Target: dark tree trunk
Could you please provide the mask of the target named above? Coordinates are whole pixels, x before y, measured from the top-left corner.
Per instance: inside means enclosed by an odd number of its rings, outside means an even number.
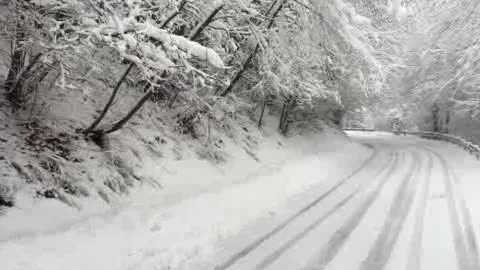
[[[25,39],[25,35],[20,24],[18,24],[16,28],[16,32],[15,39],[12,43],[12,54],[9,69],[5,83],[5,88],[7,91],[7,98],[15,104],[18,104],[19,99],[21,99],[21,94],[13,91],[13,87],[17,84],[16,88],[22,88],[23,81],[18,78],[25,64],[25,56],[26,52],[22,44]]]
[[[132,62],[125,71],[117,83],[109,99],[100,115],[97,118],[88,128],[83,131],[86,135],[87,134],[93,131],[103,119],[106,115],[112,105],[119,90],[121,86],[134,66]]]
[[[130,63],[128,67],[122,76],[119,80],[114,88],[110,97],[102,112],[99,116],[88,128],[83,131],[84,134],[87,134],[93,132],[103,119],[106,115],[112,105],[115,98],[121,86],[126,79],[128,75],[134,67],[134,63]],[[175,18],[179,14],[186,3],[186,1],[182,0],[176,10],[171,13],[159,27],[162,28],[166,27],[169,22]]]
[[[173,20],[181,11],[187,2],[186,0],[182,0],[179,4],[179,5],[176,10],[171,13],[159,26],[161,28],[165,28],[171,20]]]
[[[192,32],[189,36],[188,39],[194,41],[199,35],[210,23],[216,15],[220,12],[224,5],[222,4],[218,6],[209,14],[210,15],[198,25],[197,26]]]
[[[450,117],[450,111],[448,111],[446,112],[445,127],[445,132],[448,133],[449,133]]]
[[[10,101],[19,105],[23,103],[25,100],[25,95],[27,95],[23,92],[24,80],[25,80],[32,75],[31,72],[33,68],[38,62],[41,57],[44,54],[40,53],[39,53],[32,59],[26,68],[21,71],[19,75],[15,76],[17,77],[14,82],[10,87],[11,88],[7,88],[8,92],[8,96]]]
[[[97,126],[100,121],[96,124],[94,128],[90,129],[87,133],[93,133],[97,136],[103,136],[110,133],[117,131],[123,127],[143,106],[153,95],[154,91],[150,83],[145,88],[146,93],[133,108],[127,115],[117,122],[110,128],[106,130],[92,131]],[[223,5],[215,9],[208,17],[205,21],[201,23],[199,27],[196,28],[197,30],[193,32],[191,36],[196,36],[210,23],[213,18],[219,11],[223,6]],[[133,64],[126,70],[120,81],[124,81],[126,76],[130,71]],[[108,107],[104,112],[108,111]]]
[[[250,53],[246,60],[243,63],[240,70],[236,73],[228,86],[220,95],[220,96],[224,97],[230,93],[233,89],[236,84],[243,75],[251,61],[257,53],[259,49],[259,45],[257,44],[256,43],[254,51]]]
[[[274,10],[270,18],[269,22],[267,26],[267,29],[270,29],[273,25],[274,22],[280,11],[281,11],[285,4],[288,0],[278,0],[277,3],[278,3],[278,7],[277,8],[273,10],[274,6],[272,4],[272,9],[268,11]],[[267,15],[268,16],[269,16],[268,12]]]
[[[297,103],[297,98],[295,97],[293,97],[289,105],[287,113],[287,116],[285,120],[284,131],[283,131],[285,135],[288,132],[289,128],[289,124],[291,123],[290,118],[290,114],[293,113],[295,107]]]
[[[106,134],[112,133],[122,128],[143,106],[152,96],[154,92],[151,88],[150,88],[147,93],[143,96],[133,108],[126,116],[117,122],[109,129],[104,132]]]
[[[279,130],[283,130],[283,124],[286,112],[287,105],[287,101],[283,101],[285,102],[283,103],[280,117],[279,122]]]
[[[10,65],[7,77],[5,84],[5,88],[9,91],[10,91],[17,80],[17,76],[21,71],[25,63],[25,57],[23,49],[15,49],[12,56]]]
[[[242,64],[240,69],[234,76],[230,83],[219,95],[223,97],[229,94],[233,89],[236,84],[243,75],[247,69],[249,65],[252,60],[256,55],[259,49],[259,45],[257,41],[254,49],[245,60]],[[272,27],[275,20],[279,13],[282,9],[287,0],[277,0],[271,5],[269,9],[265,15],[267,17],[271,17],[267,24],[267,29],[270,29]],[[277,8],[273,7],[277,6]]]
[[[440,131],[439,122],[439,108],[437,104],[436,103],[433,107],[432,112],[433,130],[433,132],[438,132]]]
[[[288,130],[289,120],[290,113],[291,113],[296,105],[296,97],[290,96],[285,101],[282,107],[282,112],[280,120],[279,128],[282,134],[286,134]]]
[[[264,100],[263,104],[262,105],[261,111],[258,122],[258,126],[259,128],[262,127],[263,123],[263,120],[266,107],[268,102],[269,102],[270,98],[270,97],[271,96],[267,95]]]

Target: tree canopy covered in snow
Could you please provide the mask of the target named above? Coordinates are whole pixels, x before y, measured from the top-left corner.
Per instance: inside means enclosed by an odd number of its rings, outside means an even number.
[[[327,106],[335,111],[355,110],[368,103],[370,97],[379,95],[387,89],[390,74],[401,62],[402,42],[407,31],[408,12],[401,2],[334,0],[330,1],[286,0],[258,1],[233,0],[217,1],[79,0],[33,0],[29,1],[11,1],[8,6],[13,15],[4,19],[4,34],[13,40],[14,48],[19,54],[16,60],[18,66],[31,66],[27,69],[16,68],[13,60],[7,82],[11,90],[11,98],[22,107],[29,103],[37,83],[47,77],[63,88],[81,88],[87,92],[94,91],[88,83],[88,77],[101,77],[107,84],[111,82],[119,84],[134,74],[135,85],[145,85],[144,89],[159,100],[167,100],[167,104],[192,104],[204,115],[220,104],[228,104],[232,108],[239,104],[239,97],[255,109],[257,104],[266,103],[282,107],[287,111],[299,110],[301,115],[315,115],[319,106]],[[134,72],[128,71],[123,79],[121,75],[130,63]],[[27,73],[30,83],[16,80]],[[26,53],[29,57],[21,58]]]
[[[103,111],[92,124],[80,127],[88,132],[104,133],[118,130],[147,102],[152,101],[170,108],[189,108],[179,115],[179,122],[209,119],[221,122],[216,111],[227,113],[246,111],[261,125],[265,107],[278,111],[281,129],[285,133],[291,123],[327,118],[337,123],[343,115],[378,110],[386,106],[429,114],[436,103],[444,111],[459,111],[474,118],[479,112],[477,86],[478,41],[479,5],[473,1],[341,0],[318,1],[306,0],[220,0],[216,1],[82,0],[31,0],[27,1],[10,1],[7,5],[11,16],[2,16],[2,36],[11,42],[9,70],[6,80],[10,100],[19,108],[27,109],[38,101],[42,88],[54,86],[69,90],[80,89],[87,95],[100,89],[94,81],[101,81],[104,88],[112,92],[110,99],[104,101]],[[139,102],[123,109],[127,114],[117,123],[102,123],[104,117],[119,98],[118,92],[125,84],[147,94]]]

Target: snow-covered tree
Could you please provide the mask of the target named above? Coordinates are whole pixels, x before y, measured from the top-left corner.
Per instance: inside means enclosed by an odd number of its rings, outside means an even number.
[[[10,37],[18,43],[19,55],[29,46],[32,65],[12,62],[9,88],[29,89],[17,84],[24,81],[14,79],[33,72],[29,66],[39,70],[39,77],[26,76],[43,80],[45,67],[52,71],[49,79],[60,87],[88,89],[83,91],[99,91],[89,81],[102,81],[112,94],[104,103],[103,109],[95,120],[85,130],[85,134],[111,132],[120,129],[148,100],[167,107],[184,106],[189,108],[179,117],[183,119],[197,119],[193,115],[210,119],[219,107],[234,112],[236,107],[260,108],[257,117],[260,125],[267,105],[279,114],[281,129],[285,131],[292,121],[306,122],[328,117],[337,124],[345,111],[354,111],[369,105],[370,101],[385,92],[391,82],[391,72],[402,66],[400,59],[403,53],[400,45],[409,24],[409,4],[397,1],[374,1],[334,0],[330,1],[290,0],[250,1],[243,0],[203,1],[96,0],[13,1],[10,7],[17,15],[6,24],[12,29],[23,29],[20,38]],[[144,92],[144,96],[122,116],[116,116],[117,122],[107,123],[103,120],[126,84]],[[22,91],[10,91],[19,94],[12,100],[29,99]]]

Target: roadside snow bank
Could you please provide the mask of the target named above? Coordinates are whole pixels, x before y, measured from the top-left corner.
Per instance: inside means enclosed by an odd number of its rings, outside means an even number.
[[[40,201],[33,203],[25,199],[17,209],[13,209],[0,218],[0,260],[4,269],[62,270],[67,269],[113,270],[126,269],[188,269],[189,263],[196,260],[204,260],[212,254],[216,243],[222,239],[236,234],[253,221],[274,211],[286,200],[328,180],[339,179],[353,170],[371,154],[371,149],[352,142],[342,135],[327,128],[322,135],[304,135],[286,139],[269,130],[265,131],[266,139],[258,146],[257,162],[246,153],[223,165],[216,165],[193,158],[167,164],[161,167],[145,164],[146,173],[161,173],[163,190],[141,189],[131,194],[129,201],[125,201],[108,210],[103,206],[96,210],[93,205],[80,211],[62,205],[53,201]],[[230,151],[235,151],[235,144],[229,144]]]

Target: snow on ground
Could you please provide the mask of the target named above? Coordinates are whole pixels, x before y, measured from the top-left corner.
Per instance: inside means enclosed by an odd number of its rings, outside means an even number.
[[[395,136],[387,133],[375,132],[370,134],[364,133],[349,133],[363,141],[389,142],[395,148],[416,152],[419,157],[418,162],[423,169],[415,177],[417,187],[413,190],[414,198],[399,235],[398,240],[391,251],[390,258],[385,269],[478,269],[480,265],[478,248],[477,244],[480,239],[478,232],[480,222],[478,193],[480,192],[480,187],[478,180],[480,162],[475,156],[470,154],[455,144],[438,141],[421,139],[414,136]],[[377,269],[378,264],[388,252],[384,251],[382,256],[378,256],[371,269]],[[388,250],[384,245],[383,249]]]
[[[256,222],[236,237],[222,242],[223,252],[212,262],[191,269],[241,270],[246,269],[265,270],[318,269],[339,270],[351,269],[370,270],[426,270],[435,269],[446,270],[479,269],[478,234],[478,220],[479,204],[471,200],[467,194],[478,194],[480,190],[473,177],[479,174],[478,161],[455,145],[437,141],[429,141],[413,136],[396,136],[386,133],[355,134],[355,140],[370,144],[376,151],[363,168],[344,181],[335,181],[319,187],[313,186],[298,198],[297,208],[289,201],[284,206],[287,213],[275,213],[279,218]],[[466,193],[466,186],[472,189]]]
[[[178,161],[162,162],[161,166],[154,164],[144,164],[143,174],[159,175],[162,190],[155,190],[146,186],[131,193],[129,199],[120,201],[112,206],[98,205],[98,201],[85,202],[81,210],[74,209],[52,200],[33,200],[26,196],[20,196],[16,207],[0,217],[0,260],[4,269],[20,270],[33,269],[39,270],[72,269],[188,269],[195,261],[205,261],[216,252],[217,243],[238,233],[253,221],[283,210],[278,208],[288,199],[305,192],[311,187],[344,176],[368,158],[372,151],[367,147],[350,141],[337,132],[327,128],[322,135],[302,135],[286,139],[267,128],[264,132],[265,138],[258,147],[257,162],[247,154],[232,157],[226,164],[216,165],[193,156]],[[232,142],[226,145],[226,152],[238,151]]]
[[[0,260],[4,269],[23,270],[87,269],[138,270],[169,269],[226,270],[243,269],[284,270],[300,269],[427,270],[431,269],[450,270],[477,269],[480,265],[478,249],[480,216],[478,195],[480,188],[478,183],[479,161],[456,145],[409,136],[396,136],[386,133],[348,133],[356,139],[351,141],[328,129],[321,135],[306,135],[285,139],[268,129],[264,131],[267,139],[259,146],[258,162],[252,163],[250,159],[236,158],[221,166],[195,159],[183,159],[177,167],[169,167],[171,177],[161,192],[146,188],[133,193],[130,200],[112,209],[91,215],[83,213],[52,210],[52,205],[41,203],[25,208],[10,211],[0,219]],[[58,221],[76,215],[77,219],[62,225]],[[45,213],[29,220],[28,213]],[[36,219],[45,226],[35,231]],[[30,223],[29,230],[25,230],[24,223]],[[205,184],[195,185],[195,179]]]

